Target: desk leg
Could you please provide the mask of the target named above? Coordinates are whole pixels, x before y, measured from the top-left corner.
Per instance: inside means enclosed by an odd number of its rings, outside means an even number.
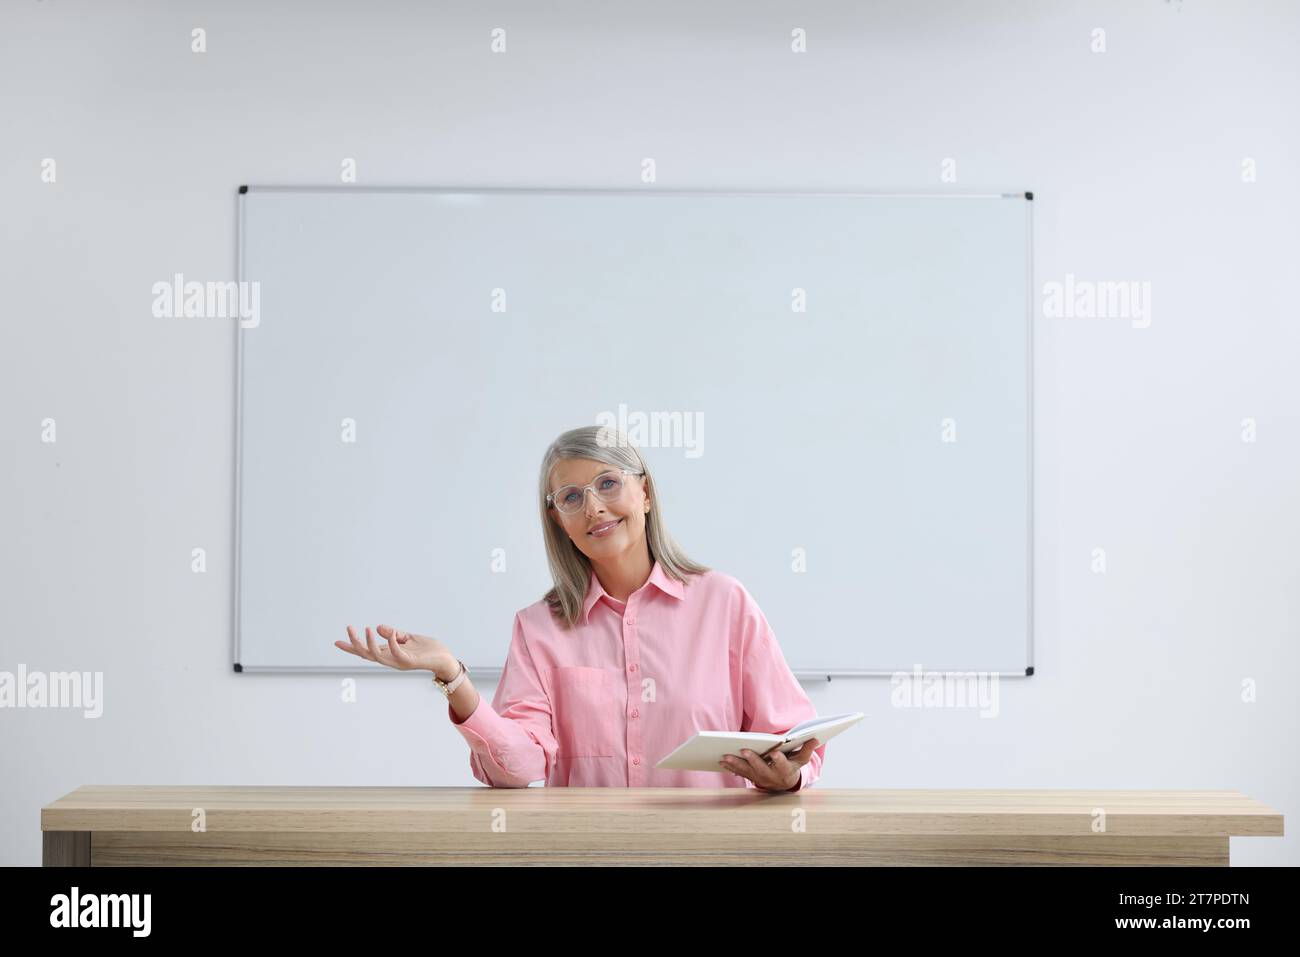
[[[72,866],[86,867],[91,866],[91,831],[43,831],[43,867]]]

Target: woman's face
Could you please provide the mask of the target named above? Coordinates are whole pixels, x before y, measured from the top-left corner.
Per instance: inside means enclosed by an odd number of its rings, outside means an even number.
[[[646,507],[645,476],[623,475],[624,487],[618,499],[607,502],[596,495],[594,489],[586,489],[583,507],[571,513],[564,513],[555,508],[548,509],[549,514],[565,531],[578,548],[590,559],[605,562],[639,546],[644,539]],[[585,459],[563,459],[553,468],[548,492],[554,492],[565,485],[588,486],[602,473],[620,468],[608,463]],[[614,521],[616,526],[606,530],[600,528]],[[591,533],[593,529],[601,529],[604,534],[596,536]]]

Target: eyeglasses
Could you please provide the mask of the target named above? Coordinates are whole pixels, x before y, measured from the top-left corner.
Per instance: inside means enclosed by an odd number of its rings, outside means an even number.
[[[547,506],[554,506],[562,513],[569,514],[579,511],[585,504],[587,489],[592,489],[599,498],[607,502],[616,501],[622,493],[625,485],[624,475],[640,476],[646,473],[627,469],[604,471],[591,483],[585,486],[567,485],[546,496]]]

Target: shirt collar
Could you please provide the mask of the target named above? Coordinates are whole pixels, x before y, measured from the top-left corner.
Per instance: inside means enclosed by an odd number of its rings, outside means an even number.
[[[666,574],[657,560],[653,564],[652,570],[647,582],[673,598],[681,600],[684,594],[684,587],[682,582]],[[588,588],[583,607],[583,622],[588,623],[590,610],[602,596],[607,595],[593,568],[590,572]],[[644,586],[633,594],[638,593],[646,587]]]

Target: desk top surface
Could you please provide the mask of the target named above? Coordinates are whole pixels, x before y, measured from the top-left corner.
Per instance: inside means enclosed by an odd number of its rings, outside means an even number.
[[[739,788],[576,788],[224,786],[92,786],[83,786],[42,808],[41,825],[45,831],[191,831],[200,808],[206,831],[481,832],[485,815],[510,814],[511,829],[620,832],[750,832],[788,821],[797,808],[823,833],[1074,834],[1282,836],[1283,814],[1236,791],[985,789],[940,790],[815,788],[791,794],[774,794]]]

